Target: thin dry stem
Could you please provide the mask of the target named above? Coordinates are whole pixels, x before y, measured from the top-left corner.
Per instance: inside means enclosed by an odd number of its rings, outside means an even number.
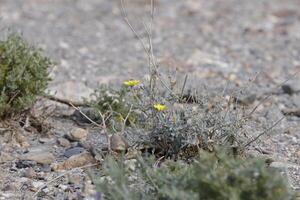
[[[130,108],[124,120],[123,119],[122,133],[124,133],[125,129],[126,123],[132,111],[132,109],[133,105],[131,104]]]
[[[274,93],[270,93],[270,94],[263,98],[252,110],[248,115],[247,117],[253,116],[251,115],[256,111],[258,107],[268,100],[273,94]],[[280,84],[274,87],[276,88],[272,89],[274,90],[281,87],[283,85],[297,75],[300,71],[298,71],[292,75]]]
[[[284,118],[285,120],[285,117],[280,118],[278,121],[277,121],[270,127],[268,128],[264,131],[248,142],[244,145],[244,149],[245,148],[254,142],[258,140],[261,136],[266,134],[267,133],[280,123]]]
[[[153,53],[152,36],[152,24],[151,26],[150,28],[150,32],[146,27],[146,31],[150,39],[148,39],[150,44],[148,45],[151,47],[147,48],[147,47],[141,36],[139,35],[132,25],[127,16],[127,13],[125,8],[124,5],[125,0],[121,0],[121,7],[123,15],[124,20],[134,34],[135,36],[141,44],[144,50],[148,57],[149,61],[149,67],[151,72],[150,74],[150,84],[152,80],[151,79],[154,79],[155,81],[155,77],[158,77],[159,80],[162,84],[173,96],[178,98],[178,96],[171,90],[158,72],[158,66],[155,57]],[[154,4],[153,0],[151,0],[151,24],[153,23],[154,13]],[[154,86],[152,82],[151,88],[152,86],[152,92],[155,85]],[[154,69],[152,69],[151,65],[152,65]]]
[[[51,95],[43,95],[43,97],[49,99],[49,100],[64,104],[72,107],[74,106],[79,107],[86,106],[86,104],[82,102],[76,101],[72,101],[67,99],[61,98]]]
[[[105,128],[91,119],[77,107],[71,103],[70,104],[71,106],[78,111],[87,119],[93,124],[100,128]]]

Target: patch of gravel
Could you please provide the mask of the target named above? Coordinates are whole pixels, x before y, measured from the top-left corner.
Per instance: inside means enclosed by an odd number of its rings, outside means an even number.
[[[177,70],[179,80],[185,74],[189,74],[189,86],[197,88],[203,83],[209,88],[223,88],[228,81],[233,85],[240,86],[258,73],[258,77],[248,90],[259,95],[269,92],[274,88],[276,95],[272,97],[259,108],[256,119],[264,124],[268,125],[282,117],[281,109],[292,108],[300,108],[300,92],[291,95],[283,94],[280,88],[276,86],[300,69],[300,2],[296,0],[253,0],[249,1],[231,0],[224,1],[220,0],[157,0],[153,38],[154,51],[157,57],[162,71],[167,72]],[[0,28],[10,28],[22,32],[25,37],[45,50],[48,55],[56,60],[58,64],[52,71],[53,81],[49,89],[57,91],[59,95],[77,99],[88,94],[100,83],[110,83],[117,86],[123,79],[144,77],[147,70],[147,60],[141,46],[122,19],[118,0],[75,0],[25,0],[0,0]],[[288,117],[273,131],[261,140],[260,147],[267,150],[276,161],[300,166],[300,118],[295,117]],[[142,23],[148,20],[149,5],[146,0],[131,0],[126,6],[128,10],[128,15],[137,31],[146,41],[147,37]],[[288,168],[291,183],[295,189],[300,191],[300,175],[299,167]],[[287,83],[297,90],[300,90],[300,73]],[[0,172],[0,177],[5,176]],[[257,133],[258,129],[252,132]],[[1,181],[2,188],[4,183]]]

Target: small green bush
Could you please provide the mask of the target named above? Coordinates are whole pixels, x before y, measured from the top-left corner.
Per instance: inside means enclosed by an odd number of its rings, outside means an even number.
[[[251,159],[237,159],[230,156],[201,152],[200,157],[190,164],[184,162],[168,160],[161,163],[157,166],[154,159],[141,159],[135,160],[117,161],[111,158],[107,159],[102,170],[102,177],[93,178],[99,193],[103,195],[104,199],[114,200],[133,199],[131,200],[146,199],[173,200],[189,199],[190,200],[279,200],[290,200],[295,199],[293,192],[290,189],[285,179],[277,170],[267,167],[263,160]]]
[[[38,95],[42,94],[47,86],[49,80],[48,67],[52,64],[49,59],[41,55],[41,52],[27,43],[19,34],[11,34],[5,39],[0,41],[0,118],[8,117],[19,113],[32,105],[35,101]]]
[[[108,127],[111,131],[121,131],[124,124],[127,126],[136,124],[137,121],[141,122],[142,115],[141,114],[142,110],[141,109],[144,105],[144,98],[140,97],[142,89],[138,87],[129,87],[124,85],[118,90],[112,88],[106,85],[102,85],[91,94],[91,100],[85,100],[86,104],[90,107],[95,115],[95,119],[98,123],[102,123],[101,114],[106,120]],[[123,121],[126,119],[126,122]]]
[[[89,106],[93,108],[98,119],[97,121],[101,122],[101,117],[99,113],[99,112],[103,114],[105,117],[110,116],[113,118],[117,118],[121,116],[125,117],[129,110],[129,108],[126,101],[125,100],[126,92],[125,88],[121,88],[120,90],[116,90],[106,85],[102,85],[91,94],[92,100],[88,101],[86,99],[86,102]]]

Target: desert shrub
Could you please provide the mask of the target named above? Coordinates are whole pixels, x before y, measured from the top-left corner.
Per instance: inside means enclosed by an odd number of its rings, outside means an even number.
[[[158,90],[151,96],[150,88],[141,82],[132,86],[123,85],[120,89],[113,89],[107,86],[102,86],[92,94],[92,100],[86,103],[94,109],[93,113],[101,113],[111,131],[116,132],[124,131],[130,135],[135,134],[133,129],[145,133],[149,136],[147,140],[142,142],[147,144],[155,152],[157,156],[164,156],[176,158],[180,155],[180,157],[189,158],[196,154],[199,148],[212,151],[214,145],[230,146],[241,151],[243,150],[242,145],[245,141],[245,132],[244,127],[246,120],[242,114],[233,106],[234,102],[230,101],[224,97],[217,94],[210,94],[206,93],[202,95],[200,93],[190,94],[180,94],[174,90],[172,95],[170,91]],[[101,118],[97,122],[102,123]]]
[[[87,105],[92,108],[92,112],[94,113],[95,117],[93,117],[98,123],[102,123],[103,119],[107,122],[107,126],[112,130],[120,130],[123,128],[124,120],[126,120],[124,125],[133,125],[137,118],[135,111],[136,111],[136,107],[137,97],[133,96],[133,91],[129,88],[125,86],[122,87],[118,90],[111,87],[107,85],[102,85],[92,93],[89,101],[85,100]]]
[[[164,200],[183,199],[224,200],[290,200],[295,199],[284,177],[276,170],[265,165],[264,161],[255,159],[238,159],[222,154],[207,153],[201,152],[200,156],[190,164],[179,161],[166,160],[156,165],[154,158],[139,158],[135,160],[118,161],[112,158],[108,158],[104,164],[101,177],[95,175],[93,179],[98,191],[105,199],[112,199],[116,200],[127,199],[159,199]]]
[[[42,94],[46,87],[50,79],[48,75],[48,68],[51,64],[51,61],[47,58],[43,56],[39,50],[31,46],[18,34],[11,34],[5,39],[0,41],[0,117],[2,118],[14,115],[14,114],[19,113],[33,104],[38,95]]]

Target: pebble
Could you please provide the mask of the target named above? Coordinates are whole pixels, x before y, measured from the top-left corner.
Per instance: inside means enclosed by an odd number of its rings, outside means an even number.
[[[69,142],[70,141],[65,138],[58,138],[57,142],[59,142],[57,143],[63,147],[67,148],[71,147],[71,143]]]
[[[78,141],[82,140],[86,138],[88,134],[88,131],[84,130],[86,129],[79,128],[75,128],[73,129],[72,129],[69,135],[69,137],[71,140]]]
[[[28,148],[30,145],[28,142],[26,137],[21,134],[19,134],[19,133],[15,135],[16,142],[18,142],[19,143],[21,147],[26,148]]]
[[[281,87],[284,93],[290,95],[294,94],[295,91],[294,90],[290,85],[286,84],[282,85]]]
[[[20,169],[23,168],[25,168],[32,167],[36,165],[37,163],[37,162],[29,160],[20,160],[15,163],[16,167],[16,168]]]
[[[85,196],[90,197],[94,197],[94,196],[96,193],[96,188],[94,184],[93,184],[91,180],[87,180],[85,183]]]
[[[246,106],[250,105],[254,103],[257,97],[256,94],[252,94],[247,96],[239,98],[236,99],[239,104]]]
[[[39,142],[43,144],[46,143],[52,143],[53,141],[53,139],[49,138],[39,138]]]
[[[32,185],[34,188],[39,188],[43,186],[44,184],[44,182],[40,181],[34,181],[33,180]]]
[[[37,177],[37,175],[33,168],[29,167],[31,168],[26,169],[23,175],[25,175],[23,176],[31,179],[32,179],[36,177]]]
[[[50,192],[49,188],[45,188],[41,190],[43,191],[43,192],[47,194],[48,193]]]
[[[120,152],[125,151],[127,150],[129,146],[127,142],[124,138],[124,137],[118,134],[115,134],[110,137],[110,146],[111,150],[112,150],[116,152]]]
[[[1,199],[5,200],[7,199],[11,199],[15,196],[14,195],[13,193],[2,193],[1,191],[0,195],[0,199],[3,200]]]
[[[55,158],[52,153],[46,152],[38,152],[36,153],[29,153],[25,155],[24,156],[22,160],[29,160],[34,161],[40,164],[50,164],[54,162]]]
[[[18,190],[18,189],[14,183],[10,183],[8,184],[4,184],[2,188],[2,192],[13,191],[14,190]]]
[[[13,158],[10,154],[3,152],[1,152],[0,157],[0,163],[4,163],[9,162],[13,160],[14,160],[14,156]]]
[[[64,162],[52,165],[52,169],[56,171],[65,170],[73,169],[74,168],[81,167],[86,165],[95,163],[96,162],[93,156],[88,152],[83,152],[83,153],[75,155],[72,156],[65,161]]]
[[[70,174],[68,177],[68,182],[72,184],[80,184],[80,183],[82,180],[82,175],[78,174]]]
[[[59,187],[61,189],[64,191],[68,189],[68,187],[69,186],[60,184]]]
[[[25,183],[30,180],[31,179],[29,179],[26,177],[21,177],[19,180],[20,183]]]
[[[85,151],[85,149],[81,147],[75,147],[67,149],[64,153],[64,156],[68,158],[74,155],[80,154],[81,153]]]

